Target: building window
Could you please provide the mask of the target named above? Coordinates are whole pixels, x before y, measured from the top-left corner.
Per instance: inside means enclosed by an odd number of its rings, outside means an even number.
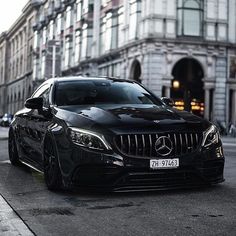
[[[100,32],[100,54],[102,54],[106,51],[117,48],[118,44],[118,33],[121,33],[119,32],[118,31],[118,16],[117,12],[114,11],[113,13],[109,12],[101,19]]]
[[[23,65],[23,54],[20,59],[20,75],[22,75],[24,71],[23,68],[24,70]]]
[[[53,40],[54,38],[54,21],[52,21],[54,20],[50,21],[49,28],[49,40]]]
[[[19,58],[17,58],[16,63],[16,72],[15,76],[17,77],[19,73]]]
[[[33,18],[29,19],[28,24],[28,36],[30,37],[32,35],[33,31],[32,23],[32,19]]]
[[[70,64],[70,37],[66,37],[65,44],[65,68],[68,68]]]
[[[108,14],[107,12],[106,19],[106,29],[105,34],[106,32],[105,41],[105,51],[107,51],[111,49],[112,33],[112,14],[110,11]]]
[[[108,0],[101,0],[101,4],[103,8],[104,7],[107,5]]]
[[[83,12],[81,13],[85,14],[88,13],[89,9],[89,0],[84,0],[83,3]]]
[[[39,38],[38,31],[35,31],[34,34],[34,50],[36,50],[39,45]]]
[[[60,35],[61,34],[62,26],[62,15],[60,14],[58,14],[57,19],[57,35]]]
[[[45,78],[45,74],[46,62],[46,58],[45,53],[43,53],[41,61],[41,79],[44,79]]]
[[[79,30],[77,30],[75,34],[75,65],[78,64],[78,63],[80,59],[80,55],[81,39],[81,31]]]
[[[179,0],[178,5],[178,35],[189,36],[200,36],[202,35],[203,7],[203,0]]]
[[[82,10],[82,5],[80,0],[78,2],[77,0],[76,11],[76,21],[80,21],[81,20]]]
[[[87,57],[87,52],[88,40],[87,42],[88,38],[88,24],[84,23],[86,24],[84,24],[82,30],[83,28],[82,39],[82,45],[81,56],[83,59]]]
[[[37,60],[34,60],[33,63],[33,79],[36,80],[37,78]]]
[[[105,16],[102,20],[101,18],[100,33],[100,54],[103,54],[105,50],[105,46],[106,30],[106,18]]]
[[[45,27],[43,28],[42,39],[43,45],[45,45],[47,41],[47,28]]]
[[[72,7],[70,6],[68,6],[66,10],[66,28],[69,28],[72,24]]]
[[[118,47],[122,46],[124,42],[124,33],[123,29],[124,25],[124,7],[121,7],[118,11]]]
[[[138,37],[138,20],[140,19],[141,15],[141,2],[140,0],[134,1],[136,0],[130,0],[130,14],[129,27],[129,38],[130,40],[135,39]]]

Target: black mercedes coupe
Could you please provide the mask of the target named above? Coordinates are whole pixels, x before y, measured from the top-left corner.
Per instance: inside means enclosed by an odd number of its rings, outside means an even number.
[[[170,106],[168,99],[162,100],[146,89],[141,84],[131,81],[108,78],[68,77],[51,79],[43,83],[25,103],[25,108],[16,113],[9,129],[9,158],[13,166],[22,163],[44,174],[45,181],[48,189],[53,190],[64,188],[93,188],[101,190],[124,191],[168,189],[192,187],[216,184],[224,181],[223,173],[224,169],[224,155],[218,130],[212,123],[187,112],[178,110]]]

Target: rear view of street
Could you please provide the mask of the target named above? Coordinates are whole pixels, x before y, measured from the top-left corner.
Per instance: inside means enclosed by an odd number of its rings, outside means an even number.
[[[7,147],[7,140],[0,139],[0,191],[1,195],[0,226],[0,235],[90,235],[235,235],[236,229],[236,146],[235,139],[225,138],[224,143],[226,160],[225,173],[226,182],[215,187],[186,190],[154,192],[124,193],[109,193],[104,194],[80,192],[64,192],[54,193],[47,190],[43,180],[43,176],[25,167],[15,167],[11,166],[8,160]]]

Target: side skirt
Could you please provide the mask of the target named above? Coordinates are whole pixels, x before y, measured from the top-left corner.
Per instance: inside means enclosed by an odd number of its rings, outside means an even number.
[[[25,165],[38,172],[42,174],[43,174],[45,173],[41,170],[37,168],[31,164],[27,163],[28,162],[22,161],[20,158],[20,162]]]

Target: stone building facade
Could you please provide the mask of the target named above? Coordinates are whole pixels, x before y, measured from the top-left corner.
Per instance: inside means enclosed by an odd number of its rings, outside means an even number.
[[[6,59],[7,45],[6,34],[5,32],[0,35],[0,114],[2,114],[5,112],[6,108],[5,100],[6,94],[6,87],[5,83],[6,75]]]
[[[32,92],[33,52],[33,45],[34,39],[33,28],[32,26],[35,21],[35,15],[37,11],[37,6],[39,6],[40,1],[32,0],[27,3],[23,9],[22,13],[17,20],[11,27],[7,32],[3,33],[0,37],[0,105],[0,115],[6,112],[9,113],[14,114],[15,112],[23,107],[25,99],[30,96]]]
[[[235,52],[236,34],[236,2],[232,0],[98,0],[68,0],[56,1],[48,0],[41,5],[34,28],[35,41],[34,78],[35,84],[54,75],[62,75],[83,74],[107,76],[138,80],[151,89],[159,96],[168,96],[184,100],[185,104],[189,101],[199,101],[204,104],[204,117],[211,120],[218,120],[225,123],[236,122],[236,113],[235,109],[236,97],[236,80],[235,76],[236,68]],[[51,50],[47,50],[47,43],[57,42],[57,54],[52,55]],[[60,64],[60,70],[56,70],[52,63]],[[174,80],[181,86],[177,89],[173,87]]]
[[[34,31],[33,58],[33,75],[32,82],[34,88],[43,81],[53,76],[82,74],[87,75],[113,76],[121,78],[137,80],[152,90],[159,96],[173,97],[177,102],[182,102],[181,108],[189,110],[194,109],[195,105],[204,104],[203,113],[204,117],[213,121],[217,120],[226,124],[231,123],[236,123],[236,61],[236,0],[230,0],[45,0],[39,5],[33,26]]]

